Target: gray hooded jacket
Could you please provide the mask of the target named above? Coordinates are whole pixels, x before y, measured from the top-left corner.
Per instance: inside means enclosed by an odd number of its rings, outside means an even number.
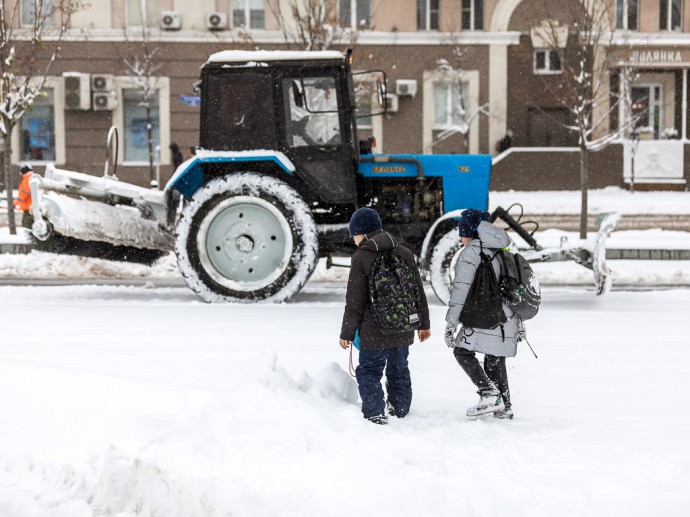
[[[446,323],[458,326],[459,318],[479,264],[481,260],[480,255],[480,240],[485,252],[491,253],[487,249],[500,249],[509,246],[510,240],[506,232],[491,223],[484,221],[478,226],[479,239],[473,239],[460,253],[455,269],[455,276],[450,297],[449,308],[446,315]],[[466,327],[462,327],[456,339],[456,345],[466,349],[495,356],[512,357],[516,355],[517,347],[517,338],[521,325],[520,320],[507,305],[503,303],[503,309],[507,319],[506,323],[493,329],[478,329]],[[500,272],[500,261],[497,256],[492,263],[495,272],[498,279]]]

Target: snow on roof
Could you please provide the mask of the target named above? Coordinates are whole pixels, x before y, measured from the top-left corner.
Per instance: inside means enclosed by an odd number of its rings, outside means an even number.
[[[247,62],[252,61],[286,61],[309,60],[343,60],[343,53],[336,51],[254,51],[228,50],[215,53],[208,57],[207,63]]]

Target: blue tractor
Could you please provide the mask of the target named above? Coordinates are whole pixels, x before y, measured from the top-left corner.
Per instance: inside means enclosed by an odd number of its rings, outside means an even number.
[[[358,140],[357,118],[386,112],[385,74],[381,71],[352,73],[350,52],[258,51],[226,51],[211,55],[200,71],[201,116],[199,147],[196,155],[178,167],[162,192],[119,182],[107,167],[103,179],[49,166],[44,179],[37,176],[32,186],[35,222],[32,231],[38,242],[90,242],[102,257],[105,249],[134,259],[142,253],[145,261],[174,248],[180,270],[190,287],[206,302],[285,301],[300,290],[313,272],[319,258],[350,254],[354,249],[346,228],[350,215],[360,206],[376,207],[387,229],[413,248],[439,297],[447,300],[451,265],[460,245],[454,228],[458,210],[469,207],[487,210],[491,163],[489,155],[392,155],[372,153],[372,139]],[[373,106],[366,113],[359,104]],[[100,222],[79,221],[91,217]]]

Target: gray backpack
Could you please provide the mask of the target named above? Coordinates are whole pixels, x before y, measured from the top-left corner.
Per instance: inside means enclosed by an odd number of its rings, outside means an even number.
[[[501,268],[499,284],[503,298],[512,311],[524,321],[533,318],[538,312],[541,301],[541,292],[539,284],[533,270],[526,259],[518,253],[513,254],[499,249]]]

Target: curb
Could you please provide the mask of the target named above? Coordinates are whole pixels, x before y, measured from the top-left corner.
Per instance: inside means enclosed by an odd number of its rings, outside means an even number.
[[[27,254],[31,252],[33,248],[32,244],[24,243],[0,243],[0,253],[7,254]]]

